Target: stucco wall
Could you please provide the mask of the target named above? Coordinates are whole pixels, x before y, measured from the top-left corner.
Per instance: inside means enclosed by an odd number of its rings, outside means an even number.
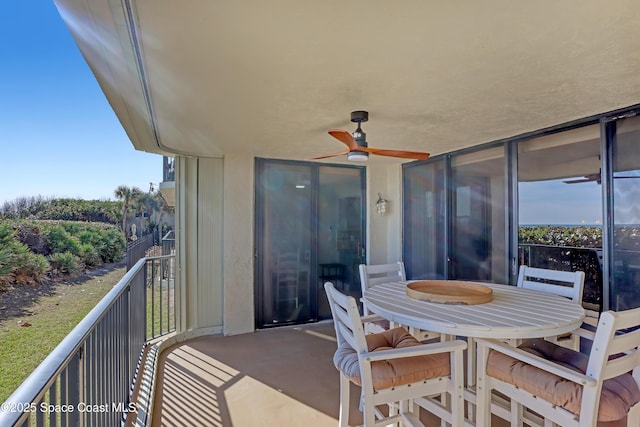
[[[254,230],[254,157],[240,154],[229,154],[225,157],[224,166],[224,256],[223,260],[224,270],[224,334],[236,334],[249,332],[254,330]]]
[[[367,264],[379,264],[400,261],[402,260],[401,232],[402,216],[401,191],[401,165],[376,165],[372,164],[367,166],[367,232],[368,236],[367,259]],[[376,204],[379,192],[389,202],[386,214],[382,216],[376,214]]]

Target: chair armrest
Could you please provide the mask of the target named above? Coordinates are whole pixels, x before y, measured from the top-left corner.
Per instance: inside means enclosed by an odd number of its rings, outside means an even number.
[[[595,386],[598,381],[581,373],[535,355],[497,340],[476,338],[476,343],[478,347],[487,347],[494,350],[538,368],[578,384],[585,386]]]
[[[571,332],[573,334],[589,340],[593,341],[595,337],[595,332],[582,328],[577,329]]]
[[[384,360],[435,354],[448,352],[461,351],[467,348],[467,342],[460,340],[454,340],[452,341],[424,344],[414,346],[392,349],[363,353],[360,357],[363,357],[370,361]]]
[[[388,320],[383,317],[378,315],[373,314],[369,315],[363,316],[362,315],[361,320],[363,324],[368,323],[372,323],[385,320]]]

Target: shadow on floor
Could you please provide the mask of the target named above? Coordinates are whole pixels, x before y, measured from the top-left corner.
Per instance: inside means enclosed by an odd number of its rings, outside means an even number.
[[[331,360],[336,349],[335,334],[332,321],[323,321],[315,324],[260,330],[253,333],[231,336],[214,335],[193,339],[174,346],[160,355],[159,368],[153,413],[153,426],[253,427],[334,427],[338,425],[339,402],[339,375]],[[350,425],[358,425],[363,422],[358,407],[360,388],[351,386]],[[422,421],[428,426],[440,426],[439,419],[423,414]]]

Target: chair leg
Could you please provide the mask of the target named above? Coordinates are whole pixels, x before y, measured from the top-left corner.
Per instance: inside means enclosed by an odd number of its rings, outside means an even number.
[[[630,427],[640,425],[640,403],[639,403],[634,406],[631,409],[627,415],[627,427]]]
[[[339,423],[339,427],[348,427],[350,407],[350,381],[348,377],[340,372],[340,400]]]
[[[523,406],[518,402],[514,399],[511,399],[510,405],[511,407],[511,427],[522,427],[523,417]]]
[[[486,375],[486,366],[489,349],[483,346],[476,346],[477,373],[476,396],[476,427],[491,427],[491,385],[489,384],[490,380]]]
[[[452,427],[460,427],[464,426],[464,391],[465,387],[464,368],[464,360],[460,351],[460,357],[456,357],[451,353],[452,377],[453,384],[450,396],[450,406],[452,413]]]
[[[363,410],[363,415],[364,427],[374,427],[376,422],[376,409],[374,405],[373,407],[373,403],[369,404],[365,404]]]

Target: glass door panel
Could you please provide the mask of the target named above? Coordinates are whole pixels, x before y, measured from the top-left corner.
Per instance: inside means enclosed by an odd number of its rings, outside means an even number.
[[[505,198],[504,147],[499,147],[452,157],[452,170],[454,194],[452,200],[452,247],[450,253],[449,279],[487,281],[501,283],[507,282],[506,272],[505,217]]]
[[[330,318],[331,314],[324,291],[323,285],[325,281],[332,281],[338,289],[359,299],[360,295],[360,284],[358,270],[359,263],[365,263],[364,250],[365,246],[364,233],[364,170],[359,168],[320,166],[319,171],[318,221],[318,272],[319,284],[318,288],[319,318]]]
[[[312,317],[310,292],[312,233],[312,212],[311,169],[308,165],[291,163],[265,162],[257,180],[259,186],[260,202],[258,220],[260,233],[258,255],[258,280],[262,285],[257,293],[258,319],[259,325],[296,323],[308,320]]]
[[[519,263],[535,267],[558,270],[575,271],[580,270],[585,272],[585,285],[583,301],[586,307],[600,312],[602,301],[602,192],[600,176],[600,129],[598,125],[591,125],[518,143],[518,230]]]
[[[403,234],[403,255],[407,277],[411,279],[446,279],[446,254],[445,193],[444,189],[445,173],[443,160],[426,164],[408,165],[404,167],[403,180],[403,201],[404,205]]]
[[[617,122],[617,135],[613,150],[613,215],[614,221],[613,238],[613,250],[610,264],[611,268],[610,298],[611,308],[617,311],[640,307],[640,117],[633,117]]]

